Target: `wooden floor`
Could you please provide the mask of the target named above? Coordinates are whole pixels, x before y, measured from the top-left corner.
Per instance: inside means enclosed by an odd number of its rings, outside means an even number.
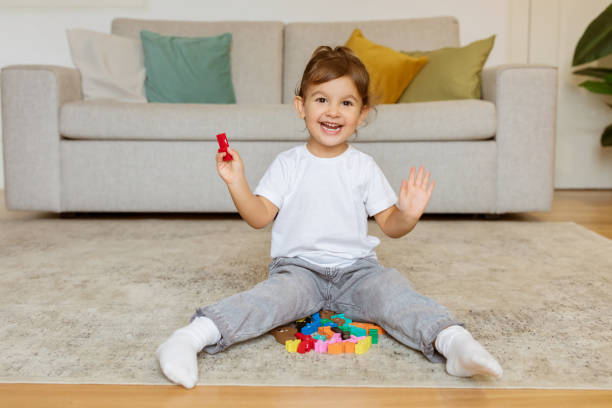
[[[38,384],[0,384],[0,407],[48,407],[179,407],[183,408],[198,407],[293,407],[320,406],[360,408],[371,407],[473,407],[612,407],[612,390],[457,389],[419,388],[393,388],[269,387],[199,386],[189,391],[175,386],[82,385]],[[555,192],[552,211],[545,213],[536,212],[501,216],[499,220],[528,221],[571,221],[612,239],[612,190],[566,190]],[[54,216],[48,213],[9,212],[4,208],[3,193],[0,189],[0,219],[21,219]],[[467,219],[474,216],[426,216],[425,218]]]

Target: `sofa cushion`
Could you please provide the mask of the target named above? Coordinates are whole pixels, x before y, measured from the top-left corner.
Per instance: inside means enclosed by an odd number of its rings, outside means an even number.
[[[367,39],[359,29],[355,29],[345,45],[353,51],[363,63],[369,73],[370,81],[370,91],[373,96],[373,102],[376,104],[388,104],[395,103],[399,98],[415,76],[427,61],[427,57],[411,57],[396,51],[388,47],[377,44]]]
[[[148,102],[189,103],[232,103],[236,102],[231,76],[230,55],[231,33],[225,33],[218,36],[206,37],[189,37],[163,36],[143,29],[141,33],[141,39],[144,52],[146,71],[146,93]]]
[[[300,119],[291,104],[252,104],[246,105],[127,103],[104,101],[76,101],[62,105],[60,113],[60,132],[63,137],[75,139],[158,140],[216,140],[216,134],[226,132],[230,143],[234,140],[268,140],[289,141],[306,140],[308,136],[304,121]],[[376,112],[372,111],[366,120],[367,125],[358,129],[357,142],[420,140],[480,140],[494,137],[496,129],[496,112],[494,103],[481,100],[459,100],[406,104],[378,105]]]
[[[378,105],[375,113],[371,112],[366,120],[366,126],[358,130],[358,135],[356,141],[362,142],[383,141],[456,141],[485,140],[495,137],[497,125],[497,115],[495,105],[488,101],[468,99],[464,100],[427,102],[422,103]]]
[[[81,74],[81,86],[84,99],[110,99],[127,102],[146,102],[144,84],[146,75],[144,63],[143,51],[139,41],[125,37],[82,29],[70,29],[66,31],[71,53],[72,61]]]
[[[416,51],[412,52],[401,52],[414,57],[425,56],[429,58],[428,63],[421,70],[418,75],[406,89],[399,99],[398,103],[421,102],[443,100],[465,99],[470,98],[481,99],[481,84],[480,75],[494,43],[495,35],[485,39],[475,41],[463,47],[449,47],[427,52]]]
[[[281,103],[283,48],[283,23],[279,21],[185,21],[155,20],[117,18],[112,21],[111,33],[136,39],[140,42],[140,31],[145,30],[155,32],[163,35],[189,37],[206,37],[219,35],[228,32],[232,34],[232,46],[230,54],[232,77],[237,104],[264,103]]]
[[[336,46],[344,44],[355,28],[361,29],[370,41],[389,47],[395,50],[430,50],[445,47],[459,47],[459,31],[458,22],[455,17],[431,17],[425,18],[367,21],[318,22],[290,23],[285,25],[284,36],[283,103],[291,103],[295,94],[295,89],[299,82],[307,63],[316,47],[322,45]]]

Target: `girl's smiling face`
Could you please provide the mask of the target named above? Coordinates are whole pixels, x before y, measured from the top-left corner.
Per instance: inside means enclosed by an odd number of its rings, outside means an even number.
[[[343,153],[348,147],[347,140],[354,134],[355,130],[365,119],[369,111],[369,106],[362,104],[362,100],[352,79],[348,76],[343,76],[324,83],[309,85],[304,99],[297,95],[294,100],[294,105],[301,118],[305,119],[306,125],[310,135],[307,146],[311,153],[319,157],[334,157]]]

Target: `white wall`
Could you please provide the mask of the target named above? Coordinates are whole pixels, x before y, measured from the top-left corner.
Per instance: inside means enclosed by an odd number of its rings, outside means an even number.
[[[577,85],[590,77],[572,75],[577,68],[571,66],[575,47],[586,27],[596,17],[609,5],[609,0],[531,0],[531,25],[529,55],[529,63],[540,63],[558,66],[559,81],[558,88],[558,111],[556,145],[555,184],[557,188],[612,188],[612,147],[602,148],[600,142],[600,136],[604,128],[612,122],[612,110],[605,104],[606,100],[612,101],[609,97],[592,93]],[[603,62],[608,67],[612,67],[612,57],[607,57]],[[601,65],[601,61],[584,65],[595,66]]]
[[[114,16],[155,19],[198,20],[258,20],[291,22],[300,21],[326,21],[371,20],[452,15],[459,19],[461,45],[497,33],[496,42],[486,66],[508,63],[527,63],[531,58],[529,43],[535,40],[530,13],[541,0],[430,0],[426,2],[399,0],[360,1],[352,0],[313,0],[306,2],[279,0],[214,0],[185,0],[179,1],[151,0],[129,0],[130,7],[116,7],[117,0],[81,0],[82,4],[96,4],[89,7],[66,7],[75,0],[29,0],[30,8],[13,7],[24,2],[13,0],[0,0],[0,67],[13,64],[51,64],[73,66],[65,34],[65,28],[85,28],[108,33]],[[571,22],[572,31],[557,39],[568,44],[552,48],[573,48],[589,14],[596,15],[604,8],[606,2],[602,0],[565,0],[559,8],[559,17]],[[600,187],[612,187],[612,171],[600,178],[601,168],[591,169],[588,165],[596,161],[590,157],[572,187],[591,187],[590,182],[596,179]],[[585,139],[599,137],[595,125],[582,125],[583,116],[575,114],[571,109],[562,110],[566,103],[560,98],[559,110],[570,115],[562,125],[580,123],[581,131],[587,136],[575,138],[574,143],[583,147]],[[566,158],[561,152],[563,144],[558,143],[557,185],[568,186],[564,174],[574,173],[574,162]],[[602,156],[595,162],[601,166],[612,165],[612,158],[591,147],[590,156]],[[605,109],[591,114],[604,123]],[[3,166],[0,166],[0,189],[4,186]],[[597,103],[588,95],[583,95],[592,105]],[[570,8],[581,9],[576,17]],[[36,7],[37,4],[49,4],[45,7]],[[562,129],[557,133],[565,135]],[[2,159],[0,145],[0,164]]]

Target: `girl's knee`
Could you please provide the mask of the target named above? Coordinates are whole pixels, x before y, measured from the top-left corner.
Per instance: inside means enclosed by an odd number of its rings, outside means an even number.
[[[321,296],[315,283],[314,280],[302,273],[291,272],[274,274],[270,279],[268,279],[272,295],[276,298],[281,297],[288,300],[297,309],[311,309],[321,302]]]
[[[381,295],[399,293],[407,290],[410,291],[414,291],[414,287],[408,278],[395,269],[391,268],[384,268],[378,273],[372,276],[366,283],[368,292],[377,292]]]

